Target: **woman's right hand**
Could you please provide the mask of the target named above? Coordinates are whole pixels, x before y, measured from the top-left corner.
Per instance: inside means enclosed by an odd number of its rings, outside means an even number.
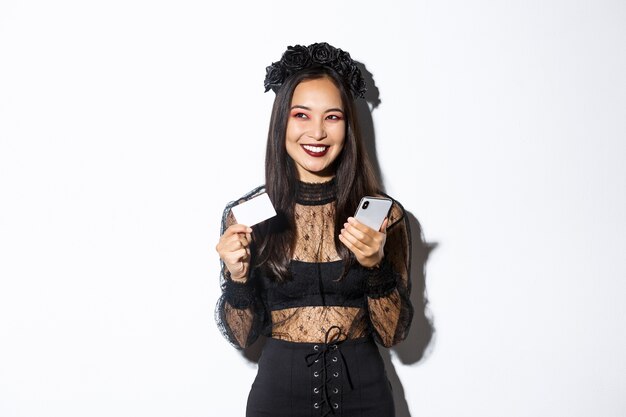
[[[252,229],[247,226],[239,224],[234,224],[227,228],[221,237],[216,247],[216,249],[229,272],[232,280],[244,283],[247,279],[250,265],[250,247]]]

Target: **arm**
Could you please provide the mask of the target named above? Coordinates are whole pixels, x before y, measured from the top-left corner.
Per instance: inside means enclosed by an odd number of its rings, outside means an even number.
[[[229,342],[238,348],[244,348],[252,344],[257,338],[263,326],[263,306],[256,283],[254,271],[250,272],[250,237],[249,228],[237,224],[228,205],[223,216],[220,241],[216,248],[220,255],[221,267],[220,281],[222,292],[216,307],[216,321],[222,333]]]
[[[413,310],[410,300],[410,232],[408,220],[401,205],[394,201],[388,220],[381,229],[387,232],[377,232],[350,219],[342,240],[354,253],[358,262],[366,269],[366,276],[365,289],[370,320],[376,340],[385,347],[393,346],[406,338],[412,318]]]

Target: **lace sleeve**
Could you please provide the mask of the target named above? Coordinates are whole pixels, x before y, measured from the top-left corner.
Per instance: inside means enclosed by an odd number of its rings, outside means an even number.
[[[224,337],[235,347],[239,349],[250,346],[258,337],[263,327],[264,319],[264,309],[258,286],[257,274],[255,270],[251,271],[245,283],[234,282],[230,277],[230,273],[221,260],[221,266],[220,283],[222,294],[217,303],[215,314],[217,324]],[[236,221],[231,211],[232,207],[261,193],[263,189],[259,187],[240,199],[227,205],[222,218],[221,234]]]
[[[411,242],[408,220],[401,205],[395,201],[390,212],[385,249],[385,257],[379,268],[367,269],[366,288],[367,299],[370,320],[376,340],[385,347],[391,347],[406,338],[413,315],[413,310],[410,300],[410,246]]]

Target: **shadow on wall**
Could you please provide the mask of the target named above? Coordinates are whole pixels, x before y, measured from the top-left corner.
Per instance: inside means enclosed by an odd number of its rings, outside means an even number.
[[[431,252],[437,247],[436,243],[425,242],[420,223],[412,213],[407,211],[412,237],[411,254],[411,302],[414,309],[414,314],[410,330],[407,339],[392,348],[401,363],[409,365],[415,364],[425,359],[432,350],[430,346],[435,331],[431,314],[428,308],[428,302],[426,288],[426,264]],[[357,100],[357,108],[361,131],[365,146],[380,182],[384,185],[384,180],[377,157],[375,132],[371,112],[381,104],[380,94],[371,74],[362,63],[358,63],[359,68],[364,76],[368,89],[364,100]],[[393,392],[396,411],[396,417],[411,417],[405,395],[405,390],[392,362],[390,350],[379,347]]]
[[[425,281],[425,267],[430,253],[437,247],[437,243],[428,243],[424,239],[420,223],[412,213],[407,211],[412,236],[411,255],[411,300],[414,310],[414,314],[410,330],[406,340],[392,348],[401,363],[409,365],[415,364],[425,359],[432,350],[429,346],[434,336],[434,330],[432,317],[429,311]],[[357,64],[367,83],[368,89],[364,100],[357,100],[356,105],[361,131],[365,146],[376,174],[382,185],[384,180],[378,161],[375,142],[375,132],[371,113],[381,102],[378,88],[375,85],[372,75],[361,62]],[[393,364],[391,358],[390,350],[380,347],[379,350],[385,364],[387,375],[392,387],[396,411],[396,417],[411,417],[405,395],[405,391]],[[243,351],[245,358],[253,362],[258,362],[266,339],[261,336],[254,344]]]
[[[411,259],[411,301],[414,311],[411,327],[406,339],[399,344],[391,348],[402,364],[412,365],[426,359],[432,351],[431,343],[433,339],[435,330],[433,324],[433,318],[429,309],[425,282],[426,282],[425,266],[431,252],[437,247],[437,243],[429,243],[424,240],[422,230],[418,220],[408,211],[409,220],[412,238]],[[411,417],[407,402],[404,388],[392,362],[390,350],[378,347],[384,362],[388,378],[392,387],[396,412],[396,417]]]

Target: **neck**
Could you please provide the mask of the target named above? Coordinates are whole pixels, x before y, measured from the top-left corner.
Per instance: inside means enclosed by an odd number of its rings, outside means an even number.
[[[298,181],[296,185],[296,201],[298,204],[309,205],[322,205],[334,201],[336,198],[336,185],[335,178],[331,177],[330,179],[324,182],[318,182],[312,183],[308,182]]]

